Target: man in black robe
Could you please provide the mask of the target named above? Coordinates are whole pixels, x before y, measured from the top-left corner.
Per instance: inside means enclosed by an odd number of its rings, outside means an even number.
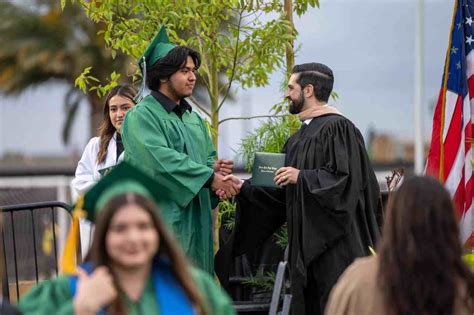
[[[251,186],[250,182],[231,177],[240,193],[237,197],[236,225],[230,244],[224,245],[223,252],[230,247],[231,256],[238,256],[258,246],[287,221],[289,242],[289,258],[292,300],[291,308],[292,314],[303,315],[323,314],[330,290],[346,267],[357,257],[369,255],[369,246],[374,247],[378,238],[382,212],[379,206],[379,187],[365,148],[363,137],[351,121],[344,117],[333,107],[327,104],[332,90],[334,80],[332,71],[325,64],[309,63],[295,66],[290,77],[286,97],[290,102],[290,113],[298,115],[303,123],[301,129],[289,138],[283,150],[286,155],[286,166],[276,172],[275,182],[283,189],[271,189]],[[216,265],[222,260],[222,253],[216,257]]]

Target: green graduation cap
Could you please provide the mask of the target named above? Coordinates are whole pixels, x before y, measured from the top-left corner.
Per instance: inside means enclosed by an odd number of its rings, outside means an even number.
[[[140,58],[138,62],[142,71],[146,68],[150,68],[152,66],[158,61],[167,55],[172,49],[176,47],[176,45],[171,44],[168,37],[165,26],[163,25],[152,41],[146,49],[144,53]]]
[[[124,193],[131,192],[147,197],[153,200],[157,203],[159,202],[157,191],[157,183],[150,177],[132,165],[124,161],[118,165],[91,188],[84,196],[82,208],[87,214],[86,218],[93,222],[101,208],[111,199],[116,196]]]
[[[92,187],[85,195],[80,197],[77,202],[72,213],[73,220],[69,233],[61,260],[61,273],[74,274],[77,272],[77,261],[76,257],[79,235],[79,219],[86,218],[94,222],[98,213],[106,203],[114,197],[124,193],[132,192],[152,199],[157,203],[159,203],[157,191],[157,183],[151,178],[135,167],[126,162],[122,162],[111,171]]]
[[[155,63],[167,55],[176,45],[171,44],[164,25],[162,25],[159,31],[155,36],[152,41],[146,49],[144,53],[138,61],[138,64],[142,73],[142,81],[140,89],[136,97],[135,98],[135,102],[138,102],[142,100],[144,96],[148,93],[146,88],[147,72]]]

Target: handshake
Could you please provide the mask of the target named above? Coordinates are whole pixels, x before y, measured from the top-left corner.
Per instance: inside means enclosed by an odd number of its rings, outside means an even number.
[[[233,170],[233,161],[229,160],[217,160],[214,165],[214,178],[211,187],[218,197],[222,199],[227,199],[237,195],[240,191],[243,181],[232,174]]]

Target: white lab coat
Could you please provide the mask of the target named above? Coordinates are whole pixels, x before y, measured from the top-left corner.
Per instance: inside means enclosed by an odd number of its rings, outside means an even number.
[[[72,196],[73,200],[76,200],[78,195],[82,195],[94,185],[101,177],[99,170],[115,165],[123,160],[124,156],[124,151],[119,157],[118,162],[116,156],[116,139],[117,133],[115,132],[109,143],[106,158],[104,162],[97,164],[97,155],[99,151],[100,141],[100,137],[95,137],[90,140],[86,146],[76,169],[75,176],[71,183],[72,189]],[[83,259],[85,257],[90,247],[94,227],[92,223],[84,219],[80,219],[80,226],[81,247]]]
[[[104,162],[97,164],[97,155],[99,151],[100,140],[99,137],[95,137],[90,140],[86,146],[76,169],[75,176],[71,183],[73,190],[76,195],[81,195],[88,191],[101,177],[99,170],[112,166],[123,160],[124,152],[119,156],[119,158],[117,162],[116,149],[116,137],[117,133],[115,133],[109,142],[106,158]]]

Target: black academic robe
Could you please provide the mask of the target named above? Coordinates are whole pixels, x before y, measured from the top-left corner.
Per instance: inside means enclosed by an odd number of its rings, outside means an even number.
[[[231,238],[216,259],[216,264],[222,264],[227,251],[233,256],[238,256],[258,246],[283,224],[287,221],[289,238],[289,258],[292,300],[292,314],[322,314],[330,291],[342,272],[357,257],[369,255],[369,246],[374,247],[379,235],[382,213],[379,201],[379,187],[365,148],[363,137],[351,121],[340,115],[334,114],[327,114],[314,119],[289,138],[283,151],[286,155],[286,165],[300,170],[297,183],[289,185],[282,189],[253,188],[247,180],[243,185],[240,193],[237,197],[236,225]],[[222,277],[221,270],[217,270]]]

